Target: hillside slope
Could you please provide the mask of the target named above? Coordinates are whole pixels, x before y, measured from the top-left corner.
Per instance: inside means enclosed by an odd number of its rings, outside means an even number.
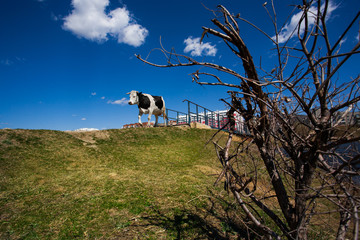
[[[0,239],[70,239],[77,238],[84,239],[153,238],[158,239],[187,238],[207,238],[221,234],[213,225],[206,222],[200,212],[204,210],[208,193],[215,178],[214,174],[220,170],[212,145],[205,146],[206,141],[214,134],[213,130],[169,128],[163,128],[109,130],[89,132],[66,132],[43,130],[0,130]]]

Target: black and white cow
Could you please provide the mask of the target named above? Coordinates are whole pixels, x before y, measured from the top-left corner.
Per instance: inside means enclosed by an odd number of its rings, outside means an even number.
[[[165,112],[165,103],[163,97],[159,96],[154,96],[133,90],[134,91],[132,91],[126,94],[130,94],[130,99],[128,103],[131,105],[133,105],[137,104],[139,109],[138,121],[142,126],[141,117],[144,114],[148,114],[148,124],[149,128],[150,126],[151,115],[155,115],[156,120],[155,122],[155,126],[157,126],[158,122],[158,117],[162,115],[163,115],[164,118],[164,123],[166,127],[166,121],[165,119],[168,119]]]

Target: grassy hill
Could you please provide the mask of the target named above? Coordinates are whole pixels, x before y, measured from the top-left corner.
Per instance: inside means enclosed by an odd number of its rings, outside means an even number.
[[[215,211],[212,199],[217,198],[211,192],[216,173],[220,170],[212,145],[205,146],[206,141],[214,134],[214,130],[205,130],[169,127],[163,128],[108,130],[89,132],[66,132],[43,130],[0,130],[0,239],[181,239],[199,239],[231,237],[232,228],[219,210]],[[223,207],[230,206],[224,202]]]

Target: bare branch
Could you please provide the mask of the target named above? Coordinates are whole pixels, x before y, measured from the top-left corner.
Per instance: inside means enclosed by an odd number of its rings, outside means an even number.
[[[222,40],[235,56],[241,60],[244,73],[241,74],[232,69],[209,62],[199,61],[188,56],[165,50],[162,45],[160,50],[165,57],[165,64],[155,64],[137,54],[138,59],[150,65],[163,68],[197,66],[202,68],[190,74],[196,84],[211,86],[222,86],[232,88],[237,91],[228,91],[232,102],[223,101],[228,108],[226,129],[230,129],[225,146],[213,141],[215,151],[222,168],[214,184],[218,184],[223,181],[225,189],[234,197],[255,231],[269,238],[307,239],[308,230],[312,227],[313,216],[327,214],[338,220],[337,230],[330,229],[330,238],[342,238],[348,233],[352,222],[354,231],[352,235],[354,239],[358,238],[359,224],[358,209],[360,205],[359,186],[354,183],[354,176],[359,178],[360,151],[351,145],[360,141],[359,125],[360,119],[356,120],[353,115],[359,114],[360,90],[360,75],[351,80],[341,79],[341,84],[337,85],[334,77],[352,56],[360,53],[360,43],[355,43],[350,51],[343,51],[340,47],[341,41],[346,38],[360,15],[360,11],[345,28],[340,31],[339,37],[332,46],[327,20],[329,0],[303,0],[301,5],[292,6],[292,10],[283,26],[290,20],[296,9],[300,9],[300,19],[293,31],[285,42],[279,43],[278,17],[273,0],[271,0],[272,14],[265,3],[263,5],[274,27],[275,32],[273,37],[251,22],[238,16],[233,16],[225,7],[220,5],[212,22],[217,30],[207,27],[203,27],[201,42],[206,35]],[[240,33],[241,23],[250,25],[262,34],[266,40],[270,39],[275,46],[271,50],[276,56],[275,66],[268,70],[261,66],[257,67],[249,50]],[[233,142],[235,121],[235,114],[241,117],[250,134],[235,147]],[[212,68],[235,78],[234,83],[210,71]],[[261,219],[264,214],[279,228],[275,230],[271,225]],[[287,46],[293,43],[292,37],[297,35],[295,46]],[[328,210],[321,209],[317,204],[329,206]],[[344,124],[343,120],[350,117],[352,121]],[[210,79],[205,81],[202,77]]]

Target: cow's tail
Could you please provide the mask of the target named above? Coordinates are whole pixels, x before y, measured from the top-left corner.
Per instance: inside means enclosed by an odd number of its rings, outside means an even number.
[[[169,120],[166,114],[166,112],[164,108],[163,116],[168,120]]]

